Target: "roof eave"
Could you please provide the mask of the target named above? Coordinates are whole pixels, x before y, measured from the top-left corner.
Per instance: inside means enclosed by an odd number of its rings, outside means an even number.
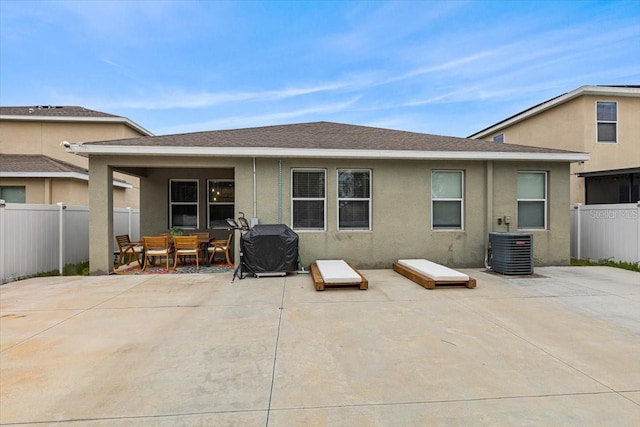
[[[125,117],[104,117],[60,116],[47,116],[13,115],[0,115],[0,120],[27,121],[37,121],[60,122],[76,122],[93,123],[97,122],[102,123],[119,123],[124,124],[145,136],[154,136],[154,134],[143,127]]]
[[[242,157],[285,158],[333,158],[356,159],[385,159],[408,160],[412,159],[427,160],[471,160],[534,161],[579,162],[589,160],[589,154],[576,152],[549,153],[515,152],[448,151],[385,150],[326,149],[290,148],[252,147],[178,147],[156,146],[121,146],[73,144],[65,151],[87,157],[91,155],[120,155],[193,156]]]
[[[0,172],[0,178],[46,178],[69,179],[75,179],[85,181],[89,180],[88,174],[86,174],[75,172]],[[127,182],[114,179],[113,184],[114,187],[129,189],[133,188],[133,185]]]
[[[580,96],[589,95],[612,96],[621,96],[640,97],[640,88],[593,86],[582,86],[582,87],[542,103],[535,107],[527,110],[475,133],[469,136],[470,139],[481,139],[524,120],[556,106],[567,102]]]

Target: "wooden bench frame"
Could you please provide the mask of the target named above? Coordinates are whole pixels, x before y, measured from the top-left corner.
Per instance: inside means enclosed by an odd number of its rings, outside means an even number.
[[[311,263],[310,269],[316,291],[324,291],[326,287],[332,287],[334,286],[339,287],[352,285],[355,286],[359,286],[359,289],[364,290],[368,289],[368,280],[352,265],[348,263],[346,264],[360,276],[361,280],[357,282],[325,283],[320,272],[318,267],[316,263]]]
[[[430,277],[423,274],[412,269],[397,263],[393,263],[393,270],[413,281],[426,288],[427,289],[435,289],[437,285],[445,286],[462,284],[471,289],[476,287],[476,280],[470,277],[468,280],[435,280]]]

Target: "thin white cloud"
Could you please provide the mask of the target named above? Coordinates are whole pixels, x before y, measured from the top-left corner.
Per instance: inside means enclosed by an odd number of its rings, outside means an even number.
[[[252,114],[226,117],[218,119],[201,122],[184,124],[179,126],[172,126],[159,129],[157,134],[169,134],[185,132],[190,132],[202,130],[223,129],[242,128],[276,124],[296,118],[305,117],[311,117],[311,120],[319,120],[314,116],[332,114],[343,111],[351,107],[358,101],[360,97],[354,97],[345,101],[333,103],[321,104],[308,107],[266,114]]]

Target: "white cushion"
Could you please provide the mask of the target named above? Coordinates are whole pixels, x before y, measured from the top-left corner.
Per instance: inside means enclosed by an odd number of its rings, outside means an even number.
[[[413,270],[430,278],[435,281],[469,281],[469,276],[447,267],[424,259],[405,259],[398,261],[398,264]]]
[[[179,254],[196,254],[199,252],[195,249],[180,249],[176,251]]]
[[[362,280],[361,276],[355,271],[343,260],[317,260],[316,264],[321,275],[325,283],[360,283]]]
[[[166,250],[148,250],[146,253],[147,256],[152,256],[167,255],[168,251]]]

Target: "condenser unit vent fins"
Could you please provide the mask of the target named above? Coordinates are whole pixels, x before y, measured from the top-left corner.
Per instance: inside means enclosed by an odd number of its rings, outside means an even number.
[[[533,274],[533,239],[532,234],[520,233],[490,233],[491,259],[491,267],[492,271],[506,275],[529,275]]]

